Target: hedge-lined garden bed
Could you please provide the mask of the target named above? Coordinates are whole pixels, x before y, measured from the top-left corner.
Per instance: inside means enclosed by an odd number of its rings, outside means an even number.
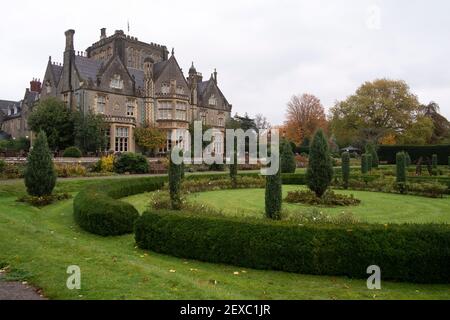
[[[103,236],[112,236],[125,234],[133,232],[134,224],[139,215],[136,209],[131,205],[117,199],[141,193],[154,191],[163,187],[166,178],[149,177],[151,178],[145,178],[111,181],[107,183],[101,183],[88,187],[76,196],[73,203],[74,215],[75,220],[80,227],[89,232]]]
[[[423,283],[450,283],[450,229],[448,225],[353,225],[349,226],[335,225],[308,225],[300,226],[291,222],[280,222],[194,215],[186,212],[149,211],[137,220],[135,230],[136,243],[141,248],[182,258],[193,259],[215,263],[224,263],[244,267],[267,270],[276,270],[306,274],[321,275],[346,276],[357,278],[367,278],[366,270],[369,265],[378,265],[381,269],[383,279]]]

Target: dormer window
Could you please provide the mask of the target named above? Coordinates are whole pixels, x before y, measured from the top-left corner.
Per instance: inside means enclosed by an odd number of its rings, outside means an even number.
[[[110,87],[114,89],[123,89],[123,81],[120,76],[121,75],[115,74],[111,80]]]
[[[131,116],[134,117],[135,113],[135,105],[134,101],[130,100],[127,103],[127,116]]]
[[[161,92],[164,94],[169,94],[170,90],[170,85],[167,83],[163,83],[161,87]]]
[[[217,104],[217,100],[214,94],[209,98],[209,105],[216,106]]]
[[[104,114],[105,112],[106,101],[106,97],[104,96],[98,96],[97,99],[97,112],[101,114]]]
[[[184,88],[180,86],[177,86],[176,91],[177,94],[182,95],[184,94]]]
[[[51,84],[49,80],[48,79],[45,83],[46,91],[47,94],[50,94],[52,89],[51,86]]]

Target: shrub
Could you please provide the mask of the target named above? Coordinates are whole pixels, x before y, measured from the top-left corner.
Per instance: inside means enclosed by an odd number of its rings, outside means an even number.
[[[423,146],[413,145],[385,145],[379,146],[378,150],[378,154],[381,161],[385,161],[390,164],[395,164],[396,157],[396,153],[403,151],[408,153],[415,164],[421,157],[424,158],[430,157],[431,154],[437,154],[438,158],[438,163],[442,165],[447,164],[447,159],[450,155],[450,145],[448,144],[446,145],[427,145]]]
[[[80,158],[82,157],[82,153],[80,149],[76,147],[72,146],[73,147],[69,147],[64,150],[63,155],[64,158]]]
[[[307,185],[306,174],[300,173],[296,173],[294,174],[282,174],[282,184],[287,185]]]
[[[2,159],[0,159],[0,173],[4,173],[3,172],[7,165],[5,161]]]
[[[405,152],[405,161],[406,167],[407,167],[411,166],[412,162],[411,158],[407,152]]]
[[[403,190],[406,188],[406,162],[405,153],[403,152],[399,152],[396,157],[396,181],[398,188],[402,194],[406,191]]]
[[[437,154],[433,154],[432,157],[432,169],[433,175],[438,175],[438,158]]]
[[[91,233],[103,236],[112,236],[126,234],[132,232],[135,221],[139,215],[136,209],[132,205],[116,199],[141,193],[154,191],[160,189],[164,184],[164,178],[146,178],[123,180],[118,181],[114,180],[106,180],[102,182],[88,187],[79,193],[75,198],[73,202],[74,214],[74,218],[77,224],[83,229]]]
[[[175,164],[173,161],[171,156],[170,155],[169,172],[169,186],[170,196],[172,208],[174,210],[180,210],[181,208],[181,165]]]
[[[56,172],[58,177],[65,177],[63,178],[70,177],[82,177],[87,175],[87,168],[80,164],[56,164],[55,167]]]
[[[125,173],[136,174],[143,174],[148,173],[149,169],[149,165],[146,157],[140,154],[130,153],[124,153],[115,159],[114,166],[114,172],[121,174]]]
[[[369,169],[369,163],[368,156],[367,154],[363,154],[361,158],[361,172],[363,175],[368,173]]]
[[[369,172],[372,171],[372,155],[369,153],[365,154],[367,155],[367,167]]]
[[[333,166],[329,151],[327,139],[322,129],[319,129],[315,134],[310,147],[309,162],[306,174],[308,187],[315,192],[318,197],[321,197],[325,192],[332,181],[333,173]]]
[[[280,167],[276,174],[272,175],[266,175],[265,200],[265,213],[267,218],[275,220],[281,220],[282,198],[282,186],[281,171]]]
[[[448,166],[450,170],[450,155],[448,158]]]
[[[33,148],[30,153],[27,160],[27,166],[24,174],[27,191],[29,195],[36,196],[45,196],[51,194],[55,186],[57,177],[47,142],[47,139],[45,134],[42,130],[38,135],[34,144]]]
[[[344,276],[367,279],[366,270],[368,266],[376,264],[383,270],[383,279],[421,283],[449,283],[448,261],[450,261],[450,229],[448,225],[380,225],[374,224],[340,225],[306,224],[302,226],[294,222],[219,217],[201,216],[187,212],[179,212],[148,211],[136,221],[135,238],[139,248],[186,259],[193,259],[214,263],[223,263],[248,268],[282,271],[317,275]]]
[[[100,158],[96,164],[95,169],[96,172],[104,172],[102,173],[114,172],[114,165],[115,159],[114,155],[107,155],[109,156],[104,156]]]
[[[342,171],[343,185],[346,190],[348,187],[350,172],[350,156],[349,152],[344,152],[342,155]]]
[[[349,196],[340,194],[333,193],[335,191],[328,190],[321,198],[317,197],[316,194],[310,191],[297,191],[289,192],[286,198],[285,197],[285,201],[289,203],[299,203],[311,205],[341,206],[351,206],[360,204],[361,200],[354,198],[353,194]]]
[[[55,202],[58,201],[66,200],[71,198],[71,195],[67,193],[57,193],[59,194],[55,194],[40,196],[34,196],[26,195],[22,197],[21,197],[16,201],[19,202],[27,203],[29,204],[36,207],[41,207],[46,206]]]
[[[233,189],[237,187],[237,180],[238,168],[238,164],[237,149],[236,137],[235,139],[235,145],[233,155],[233,163],[232,163],[229,165],[230,177]]]
[[[281,173],[295,173],[296,169],[296,162],[294,153],[293,153],[291,144],[287,141],[282,139],[280,147],[280,159],[281,163],[280,165]]]
[[[368,143],[365,148],[366,152],[366,153],[370,154],[372,159],[371,164],[372,164],[369,170],[371,170],[371,168],[378,168],[379,164],[379,160],[378,155],[376,149],[377,147],[372,143]]]
[[[183,181],[181,185],[181,189],[183,192],[190,193],[229,189],[246,188],[265,188],[265,180],[261,176],[255,177],[237,176],[235,182],[231,181],[225,178],[212,180],[208,179],[203,179],[187,180]]]

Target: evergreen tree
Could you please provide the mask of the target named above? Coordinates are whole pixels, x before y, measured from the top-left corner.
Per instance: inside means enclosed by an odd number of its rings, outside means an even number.
[[[265,201],[265,207],[266,217],[270,219],[277,220],[281,220],[282,200],[282,188],[281,169],[279,169],[275,175],[270,175],[266,176]]]
[[[432,157],[432,172],[434,176],[438,175],[438,158],[437,154],[433,154]]]
[[[349,152],[344,152],[342,155],[342,170],[343,184],[345,189],[347,189],[348,188],[350,172],[350,156]]]
[[[41,131],[38,135],[36,140],[30,153],[27,160],[27,165],[24,174],[26,188],[29,195],[41,197],[42,196],[51,195],[56,183],[57,174],[54,167],[45,132]]]
[[[369,166],[369,170],[372,168],[378,168],[379,164],[379,160],[378,155],[376,150],[376,146],[372,143],[368,143],[365,148],[366,152],[367,153],[371,155],[372,159],[372,164],[370,168]]]
[[[233,163],[229,165],[230,175],[232,186],[233,189],[237,188],[237,184],[238,164],[237,145],[237,138],[234,138],[234,146],[233,159]]]
[[[169,157],[169,188],[172,210],[181,210],[182,206],[181,195],[181,183],[182,175],[181,171],[182,169],[182,165],[175,164],[172,160],[171,154]]]
[[[448,166],[450,169],[450,155],[448,158]]]
[[[405,158],[406,166],[409,167],[412,163],[409,153],[405,152]]]
[[[324,133],[322,129],[318,129],[314,136],[310,147],[309,162],[306,174],[307,184],[310,189],[319,197],[323,195],[331,183],[333,175],[333,166],[331,157],[329,152],[328,143]]]
[[[281,172],[284,173],[295,173],[296,167],[296,162],[294,152],[293,154],[291,143],[285,140],[281,140],[280,150]]]
[[[362,155],[361,160],[361,173],[363,174],[367,174],[369,169],[368,166],[369,165],[368,160],[368,156],[366,153]]]
[[[373,159],[371,154],[370,153],[366,153],[367,155],[367,167],[369,172],[372,171],[372,170],[373,166],[372,168]]]
[[[396,182],[399,189],[402,194],[406,191],[406,159],[405,154],[404,152],[400,152],[396,154]]]

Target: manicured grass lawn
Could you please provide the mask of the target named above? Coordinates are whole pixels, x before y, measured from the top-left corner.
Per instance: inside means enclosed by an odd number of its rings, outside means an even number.
[[[364,222],[375,223],[450,223],[450,197],[447,196],[442,199],[436,199],[414,196],[360,191],[344,191],[338,190],[337,193],[348,194],[352,194],[363,202],[359,206],[345,207],[322,207],[317,209],[329,215],[336,215],[343,212],[350,212]],[[223,210],[224,214],[235,215],[241,215],[263,217],[264,209],[264,189],[245,189],[243,190],[227,190],[207,192],[190,195],[189,199],[195,201],[206,204],[217,209]],[[283,203],[283,208],[291,215],[310,210],[314,207],[306,205]],[[303,186],[283,186],[283,193],[285,197],[288,191],[307,189]]]
[[[369,291],[364,280],[353,280],[342,277],[310,276],[280,272],[262,271],[185,260],[157,254],[136,249],[133,235],[110,238],[104,238],[86,233],[75,225],[72,215],[72,199],[46,207],[41,210],[15,202],[16,196],[24,193],[23,183],[0,185],[0,266],[9,264],[13,270],[8,276],[28,280],[31,284],[43,288],[46,297],[57,299],[450,299],[450,289],[448,285],[422,285],[403,283],[382,282],[382,291]],[[66,268],[71,265],[81,266],[81,291],[71,291],[66,288]],[[94,180],[72,180],[59,183],[57,188],[69,192],[75,192]],[[137,204],[142,211],[148,201],[148,194],[128,198],[127,201]],[[237,270],[240,275],[233,275]]]

